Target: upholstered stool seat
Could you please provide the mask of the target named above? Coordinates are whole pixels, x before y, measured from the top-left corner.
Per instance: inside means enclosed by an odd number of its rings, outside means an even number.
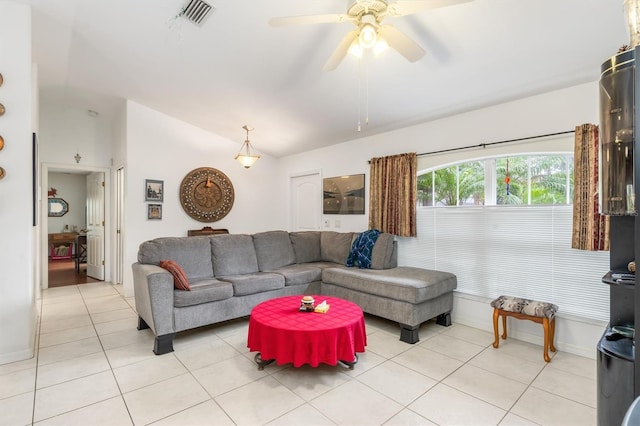
[[[548,353],[549,349],[554,353],[556,349],[553,343],[555,331],[555,315],[558,309],[557,305],[551,303],[532,300],[503,295],[492,301],[491,305],[494,309],[493,320],[495,339],[493,345],[494,349],[499,347],[499,332],[498,319],[502,315],[503,331],[502,338],[507,339],[507,324],[506,317],[510,316],[519,319],[527,319],[543,325],[544,333],[544,350],[543,355],[546,362],[550,362],[551,360]]]

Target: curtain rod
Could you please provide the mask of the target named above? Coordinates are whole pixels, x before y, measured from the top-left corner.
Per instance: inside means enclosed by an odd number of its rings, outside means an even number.
[[[417,154],[417,156],[424,156],[443,153],[461,150],[476,148],[485,148],[489,146],[507,143],[517,142],[521,141],[541,138],[562,135],[566,134],[575,133],[575,130],[566,131],[546,134],[519,138],[500,141],[495,142],[483,143],[477,145],[473,145],[464,147],[460,147],[430,152]]]

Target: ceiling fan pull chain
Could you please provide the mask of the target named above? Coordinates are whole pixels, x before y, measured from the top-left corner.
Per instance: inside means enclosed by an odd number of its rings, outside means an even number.
[[[359,132],[361,132],[361,100],[362,66],[362,61],[358,59],[357,78],[358,83],[357,86],[357,109],[358,113],[357,130]]]
[[[368,127],[369,121],[369,74],[368,59],[366,64],[365,62],[365,101],[366,103],[365,108],[366,106],[365,113],[365,125],[367,125]]]

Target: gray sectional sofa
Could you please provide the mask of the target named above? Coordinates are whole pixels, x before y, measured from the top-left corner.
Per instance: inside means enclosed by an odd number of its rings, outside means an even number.
[[[380,234],[374,246],[371,258],[371,269],[347,268],[345,263],[357,233],[341,233],[329,231],[296,232],[270,231],[251,235],[233,234],[192,237],[173,237],[159,238],[141,243],[138,253],[138,261],[132,265],[133,271],[136,309],[139,317],[138,329],[151,328],[156,337],[153,351],[158,355],[173,351],[173,339],[177,332],[228,320],[248,316],[255,305],[265,300],[286,295],[304,294],[329,295],[343,298],[357,303],[365,312],[399,322],[401,328],[400,339],[409,343],[418,342],[418,327],[423,322],[436,317],[441,325],[449,325],[453,299],[453,291],[457,284],[455,274],[410,267],[397,267],[397,245],[392,234]],[[191,287],[190,291],[175,289],[173,276],[166,270],[158,266],[161,260],[173,260],[183,269]]]

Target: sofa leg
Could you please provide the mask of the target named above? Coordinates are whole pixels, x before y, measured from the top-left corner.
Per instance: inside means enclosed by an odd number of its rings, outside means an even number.
[[[148,324],[139,316],[138,319],[138,324],[137,329],[140,330],[148,329],[150,328]]]
[[[407,343],[414,344],[418,342],[419,340],[418,332],[419,326],[411,326],[404,324],[400,324],[401,333],[400,334],[400,340]]]
[[[157,355],[165,354],[174,351],[173,346],[173,339],[176,333],[167,334],[160,336],[156,336],[153,352]]]
[[[442,326],[446,326],[447,327],[452,325],[451,316],[451,312],[447,312],[437,316],[436,321],[437,324]]]

